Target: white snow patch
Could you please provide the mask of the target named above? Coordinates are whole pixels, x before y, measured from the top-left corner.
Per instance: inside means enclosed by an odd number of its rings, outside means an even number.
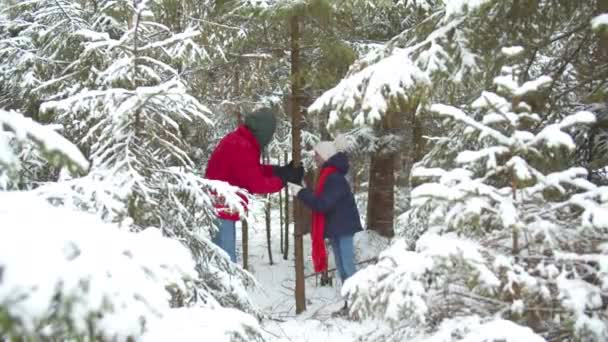
[[[591,24],[593,29],[596,30],[606,26],[608,26],[608,13],[604,13],[595,17],[591,20]]]
[[[510,57],[516,56],[520,54],[526,50],[521,46],[512,46],[510,47],[503,47],[501,50],[502,53],[507,56]]]

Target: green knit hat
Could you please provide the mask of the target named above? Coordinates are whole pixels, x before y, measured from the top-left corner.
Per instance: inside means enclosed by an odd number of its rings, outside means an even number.
[[[267,108],[263,108],[255,111],[245,116],[245,124],[251,131],[260,145],[261,149],[264,149],[272,139],[274,133],[276,128],[276,119],[271,109]]]

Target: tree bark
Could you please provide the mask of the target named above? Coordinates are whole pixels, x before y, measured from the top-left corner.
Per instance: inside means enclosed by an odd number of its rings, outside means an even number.
[[[292,80],[291,103],[292,125],[292,158],[296,166],[301,160],[301,129],[302,119],[299,104],[299,97],[301,84],[301,80],[299,54],[299,41],[300,37],[299,26],[299,17],[296,15],[290,17],[291,51],[291,76]],[[294,242],[296,283],[295,290],[296,314],[299,314],[306,310],[304,268],[303,245],[303,230],[301,217],[297,214],[302,203],[294,199]]]

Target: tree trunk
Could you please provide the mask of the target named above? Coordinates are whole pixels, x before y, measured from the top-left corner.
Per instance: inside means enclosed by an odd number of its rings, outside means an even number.
[[[280,233],[280,253],[282,254],[284,251],[284,233],[283,226],[284,228],[283,221],[283,202],[282,197],[283,199],[282,193],[283,192],[279,191],[279,209]]]
[[[242,228],[242,249],[243,269],[248,269],[248,224],[246,220],[241,220]],[[236,120],[237,126],[241,125],[243,121],[238,105],[235,109]],[[239,88],[239,84],[238,73],[235,72],[235,79],[234,83],[235,91],[238,95]]]
[[[297,231],[302,235],[305,235],[311,233],[312,217],[312,211],[307,207],[303,205],[300,205],[296,208],[294,208],[294,219],[299,222],[301,230]],[[308,185],[313,185],[315,181],[315,172],[305,172],[303,182]],[[294,203],[299,202],[298,200],[294,200]]]
[[[299,104],[299,98],[301,82],[300,64],[299,57],[299,41],[300,37],[299,26],[299,17],[295,15],[290,18],[291,48],[291,74],[292,82],[291,101],[292,129],[292,158],[296,166],[301,160],[301,129],[302,119]],[[296,314],[299,314],[306,310],[303,246],[302,223],[301,217],[297,215],[300,211],[301,202],[294,200],[294,228],[295,272],[296,279],[295,290]]]
[[[242,220],[241,222],[242,226],[242,251],[243,269],[248,269],[248,224],[246,220]]]
[[[395,184],[394,170],[395,152],[381,154],[377,153],[371,156],[371,161],[369,179],[367,221],[368,228],[377,231],[382,237],[394,237],[393,221],[394,213],[394,182]]]
[[[397,163],[398,167],[398,171],[396,183],[400,187],[410,187],[409,181],[410,175],[416,156],[417,149],[416,148],[416,141],[415,136],[417,127],[417,119],[415,115],[416,108],[412,108],[411,112],[403,113],[401,123],[399,129],[399,134],[402,138],[401,146],[401,150],[398,156],[399,159]]]
[[[367,224],[368,228],[376,231],[382,236],[390,238],[394,236],[395,188],[395,167],[398,151],[393,150],[390,146],[380,146],[379,150],[372,154],[370,163],[367,214]],[[394,135],[399,136],[399,129],[403,124],[403,116],[396,112],[387,112],[382,121],[377,129],[380,136]],[[414,112],[417,106],[413,105],[408,108],[402,108],[404,113]]]
[[[284,242],[285,244],[283,250],[283,259],[288,261],[289,249],[289,228],[290,224],[289,205],[290,202],[289,197],[289,190],[287,186],[284,189],[285,193],[284,214],[285,231],[284,235],[285,239]],[[286,151],[284,154],[285,164],[289,163],[288,162],[288,154]]]
[[[269,193],[266,197],[267,201],[266,204],[265,217],[266,229],[267,245],[269,260],[270,265],[273,265],[272,251],[271,244],[271,199]],[[266,158],[267,164],[269,163],[269,157]]]
[[[269,260],[270,265],[274,265],[273,261],[271,243],[271,212],[270,197],[268,194],[267,198],[266,211],[266,226],[267,244]]]
[[[235,97],[238,97],[240,94],[240,82],[239,71],[238,67],[235,67],[234,70],[233,84]],[[238,103],[235,107],[235,113],[237,121],[237,125],[239,126],[243,124],[243,120],[240,109],[239,110]]]

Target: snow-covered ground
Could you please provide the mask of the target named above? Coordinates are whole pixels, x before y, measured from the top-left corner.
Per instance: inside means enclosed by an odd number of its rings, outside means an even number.
[[[306,290],[307,310],[299,315],[295,315],[295,301],[294,297],[295,279],[293,248],[293,236],[290,241],[288,260],[284,260],[280,251],[280,233],[278,212],[274,210],[272,220],[272,251],[274,264],[270,265],[268,256],[265,227],[263,223],[254,224],[249,233],[249,268],[260,284],[260,289],[250,289],[252,299],[268,317],[261,325],[271,341],[352,341],[364,339],[368,335],[372,334],[385,327],[383,323],[369,321],[361,322],[339,317],[332,317],[332,313],[339,310],[344,303],[340,295],[341,282],[334,277],[332,286],[321,286],[319,281],[314,276],[306,279]],[[357,260],[366,260],[375,255],[385,242],[365,230],[356,235]],[[312,263],[310,259],[310,235],[306,235],[304,239],[305,275],[312,274]],[[242,262],[240,247],[241,231],[239,226],[237,231],[239,262]],[[329,248],[329,269],[335,268],[332,255]],[[359,269],[366,266],[360,264]]]

